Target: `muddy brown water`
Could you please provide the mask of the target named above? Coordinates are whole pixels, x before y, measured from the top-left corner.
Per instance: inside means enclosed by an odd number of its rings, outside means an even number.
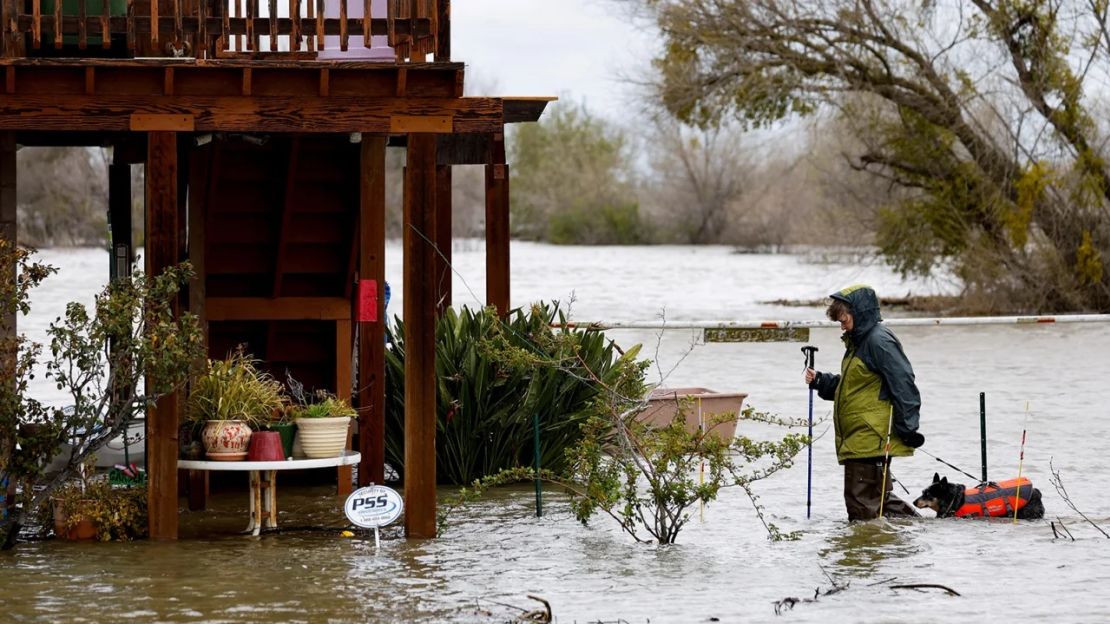
[[[237,534],[246,524],[246,490],[218,493],[205,513],[181,511],[182,539],[174,543],[72,544],[52,540],[28,543],[0,556],[0,609],[6,622],[226,622],[297,621],[310,622],[503,621],[539,606],[528,594],[548,599],[558,621],[745,622],[776,620],[773,603],[788,597],[810,599],[837,584],[846,589],[793,607],[781,620],[805,622],[903,622],[952,619],[1099,622],[1110,620],[1110,541],[1070,509],[1050,482],[1049,460],[1060,471],[1073,502],[1094,521],[1110,532],[1110,503],[1105,494],[1110,468],[1110,410],[1107,406],[1110,327],[1101,325],[897,328],[917,375],[924,399],[922,424],[927,450],[976,475],[979,471],[978,392],[987,392],[990,477],[1016,477],[1022,429],[1027,431],[1023,472],[1043,491],[1047,520],[1022,523],[923,519],[851,525],[844,521],[841,471],[835,463],[831,430],[815,442],[812,519],[805,519],[806,461],[756,486],[769,519],[785,530],[803,531],[800,541],[770,543],[741,490],[726,490],[667,547],[637,544],[604,517],[584,527],[574,520],[560,495],[548,492],[544,518],[534,517],[534,493],[525,487],[502,490],[454,514],[445,533],[437,540],[405,541],[395,526],[385,530],[380,551],[367,534],[345,539],[339,502],[326,487],[285,487],[279,493],[281,532],[252,537]],[[815,318],[821,310],[762,307],[760,300],[814,297],[853,281],[870,281],[898,294],[945,288],[934,284],[903,285],[879,267],[811,263],[799,257],[733,255],[719,249],[643,248],[606,250],[618,271],[583,279],[598,250],[514,245],[514,282],[523,304],[543,277],[552,298],[576,291],[576,318],[651,318],[665,302],[668,318]],[[645,343],[644,355],[657,359],[669,385],[749,392],[752,405],[780,414],[805,417],[808,396],[800,381],[802,361],[798,343],[693,346],[690,331],[611,333],[621,344]],[[894,471],[915,496],[937,470],[953,479],[961,476],[925,455],[896,462]],[[837,331],[823,330],[812,333],[819,368],[834,368],[841,352]],[[900,584],[941,584],[962,594],[956,597],[939,590],[891,589]],[[1077,539],[1055,539],[1049,521],[1062,521]],[[465,269],[483,250],[456,250],[456,261]],[[741,433],[772,436],[768,427],[741,424]],[[828,405],[818,401],[817,418],[827,417]],[[469,284],[483,281],[463,270]]]

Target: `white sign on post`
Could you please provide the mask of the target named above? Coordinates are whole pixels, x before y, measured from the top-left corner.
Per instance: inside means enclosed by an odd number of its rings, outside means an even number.
[[[375,543],[380,545],[378,529],[383,526],[387,526],[399,518],[403,510],[403,501],[399,493],[388,487],[380,485],[372,485],[355,490],[345,501],[344,510],[347,517],[356,526],[375,529]]]

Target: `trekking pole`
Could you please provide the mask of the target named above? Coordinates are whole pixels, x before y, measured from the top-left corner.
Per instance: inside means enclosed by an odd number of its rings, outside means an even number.
[[[980,419],[981,441],[981,457],[982,479],[981,483],[988,483],[987,464],[987,451],[986,428],[986,405],[985,392],[980,392]]]
[[[807,520],[811,515],[812,470],[812,443],[813,421],[813,390],[811,386],[809,389],[808,436],[807,495]],[[815,353],[819,349],[814,346],[808,345],[800,349],[806,357],[806,367],[809,369],[814,369],[815,363]]]
[[[1016,492],[1014,498],[1013,504],[1014,508],[1014,513],[1013,524],[1017,525],[1018,503],[1021,493],[1021,475],[1023,466],[1024,454],[1024,446],[1026,438],[1026,429],[1023,428],[1019,458],[1019,466],[1017,478]],[[1027,401],[1026,406],[1026,420],[1028,420],[1029,412],[1029,405]]]
[[[883,510],[885,506],[885,494],[887,487],[887,481],[889,473],[890,439],[893,421],[893,411],[894,407],[892,402],[890,409],[890,413],[888,421],[888,427],[885,444],[884,454],[883,477],[882,483],[879,513],[879,518],[883,517]]]

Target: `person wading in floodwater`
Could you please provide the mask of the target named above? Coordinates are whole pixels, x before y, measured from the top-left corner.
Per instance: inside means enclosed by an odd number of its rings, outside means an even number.
[[[919,425],[920,395],[915,383],[913,370],[898,339],[890,329],[882,325],[878,299],[874,289],[864,285],[855,285],[834,293],[826,313],[829,318],[840,323],[846,348],[839,375],[806,368],[804,380],[822,399],[834,401],[835,442],[838,461],[845,469],[844,494],[849,520],[870,520],[880,515],[880,505],[884,516],[919,516],[914,508],[893,495],[891,484],[894,480],[889,468],[890,457],[912,456],[914,449],[923,445],[924,437],[917,431]]]

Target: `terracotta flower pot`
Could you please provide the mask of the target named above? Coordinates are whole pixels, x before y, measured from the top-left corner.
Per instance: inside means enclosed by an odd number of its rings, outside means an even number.
[[[235,461],[246,459],[252,432],[249,426],[245,421],[237,420],[218,420],[207,422],[202,433],[202,438],[208,459],[215,460]]]
[[[248,461],[283,461],[285,457],[283,450],[281,437],[278,432],[270,431],[261,431],[252,433],[247,458]]]
[[[63,510],[63,506],[60,501],[56,500],[54,504],[54,528],[56,537],[60,539],[75,541],[80,540],[91,540],[97,538],[97,529],[95,524],[89,519],[84,517],[80,517],[76,524],[67,526],[67,517]]]
[[[349,416],[310,418],[297,418],[298,436],[305,456],[309,458],[326,458],[339,456],[346,447],[349,426],[351,421]]]

